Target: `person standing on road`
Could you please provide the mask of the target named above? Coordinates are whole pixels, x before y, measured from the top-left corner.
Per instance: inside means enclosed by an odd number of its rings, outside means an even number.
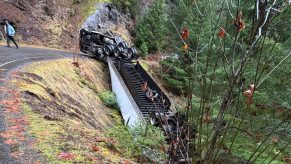
[[[4,28],[5,32],[7,35],[7,47],[10,47],[10,39],[15,45],[17,49],[19,47],[16,42],[14,38],[15,32],[14,28],[9,24],[8,20],[5,20],[5,24]]]

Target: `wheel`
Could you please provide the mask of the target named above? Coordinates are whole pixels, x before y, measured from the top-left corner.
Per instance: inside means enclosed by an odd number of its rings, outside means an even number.
[[[171,133],[178,131],[177,130],[177,122],[173,119],[168,119],[168,128],[167,126],[168,129],[167,130]]]
[[[93,55],[97,55],[98,51],[97,53],[98,50],[97,47],[93,46],[91,46],[91,54]]]
[[[128,49],[128,58],[133,59],[135,58],[136,60],[138,58],[137,49],[133,47],[132,47]]]
[[[122,56],[123,51],[122,50],[121,48],[117,46],[117,47],[114,48],[114,56],[117,57]]]
[[[157,126],[159,124],[159,120],[154,112],[153,111],[150,115],[150,120],[149,120],[151,125]]]
[[[114,41],[112,39],[105,37],[103,39],[104,44],[106,44],[113,45],[114,43]]]
[[[128,47],[126,42],[120,42],[118,45],[118,47],[122,49],[122,51],[126,50]]]
[[[108,44],[103,47],[103,51],[104,55],[108,56],[112,56],[114,53],[114,46],[109,44]]]

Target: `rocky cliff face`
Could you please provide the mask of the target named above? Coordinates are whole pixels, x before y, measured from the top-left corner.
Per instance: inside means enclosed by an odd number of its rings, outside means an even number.
[[[112,4],[108,3],[101,3],[96,6],[96,10],[95,13],[87,18],[82,27],[90,31],[97,31],[103,33],[108,32],[112,32],[118,42],[120,42],[124,41],[124,40],[130,44],[132,43],[132,40],[131,35],[129,31],[133,31],[133,22],[132,20],[129,12],[125,10],[123,11],[117,10]]]

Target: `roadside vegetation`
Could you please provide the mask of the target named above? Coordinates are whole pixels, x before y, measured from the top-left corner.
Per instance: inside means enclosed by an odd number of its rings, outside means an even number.
[[[116,124],[122,124],[122,119],[117,109],[115,95],[109,92],[108,79],[105,64],[92,60],[85,60],[77,67],[72,64],[72,59],[61,59],[34,63],[25,67],[22,71],[18,73],[17,81],[22,95],[22,107],[29,123],[27,130],[30,135],[35,139],[35,147],[44,158],[46,163],[63,163],[86,162],[88,163],[100,161],[112,163],[117,163],[125,160],[119,152],[114,150],[110,138],[106,138],[106,131]]]
[[[141,63],[168,94],[172,101],[172,109],[185,114],[186,129],[197,132],[191,139],[192,148],[187,147],[187,151],[191,158],[184,159],[190,163],[291,163],[291,123],[291,83],[290,78],[291,62],[290,58],[291,54],[291,24],[290,20],[291,8],[289,1],[243,1],[215,0],[203,1],[181,0],[176,1],[164,0],[155,0],[145,12],[141,13],[136,0],[110,1],[120,10],[129,10],[136,24],[133,33],[135,43],[144,58],[149,60]],[[166,138],[157,127],[141,124],[131,128],[123,124],[114,95],[108,85],[109,80],[106,73],[106,66],[93,60],[85,60],[74,66],[71,59],[65,59],[35,63],[24,68],[16,77],[22,96],[22,107],[28,121],[28,131],[36,141],[35,147],[45,158],[44,162],[57,163],[99,162],[104,163],[129,163],[133,161],[141,163],[160,162],[167,162],[167,149],[171,146],[178,149],[184,146],[177,137],[169,141],[170,145],[166,144]],[[75,5],[83,5],[80,11],[72,7],[68,12],[72,17],[77,16],[79,21],[94,13],[95,5],[101,0],[74,0],[69,3]],[[55,28],[53,33],[60,34],[61,29]],[[15,144],[13,140],[7,140],[7,144]]]
[[[24,130],[33,142],[32,148],[39,152],[42,157],[39,161],[46,163],[74,163],[79,162],[84,163],[131,163],[131,161],[149,162],[166,160],[166,146],[165,137],[158,128],[141,123],[135,127],[127,127],[122,119],[114,93],[109,91],[107,69],[104,64],[94,60],[88,59],[80,61],[78,65],[72,63],[72,59],[60,59],[33,63],[23,68],[15,77],[14,83],[18,85],[22,98],[21,107],[27,122],[27,126]],[[8,144],[15,145],[16,142],[10,143],[10,140]]]
[[[291,133],[290,119],[291,115],[290,78],[291,61],[290,38],[289,32],[291,28],[289,17],[291,9],[290,2],[264,1],[213,1],[194,1],[184,0],[174,1],[156,0],[145,15],[138,16],[135,34],[137,45],[144,58],[160,63],[153,66],[151,71],[162,80],[165,88],[178,96],[185,97],[184,101],[180,103],[185,105],[173,105],[177,111],[181,111],[187,115],[187,120],[198,132],[193,141],[196,149],[188,152],[197,152],[192,158],[193,162],[201,161],[207,163],[217,162],[228,163],[244,162],[259,163],[290,163],[290,157],[291,151],[290,147]]]

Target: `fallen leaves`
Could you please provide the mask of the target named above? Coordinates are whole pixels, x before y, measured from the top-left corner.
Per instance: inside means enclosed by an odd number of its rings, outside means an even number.
[[[7,139],[9,140],[5,140],[4,143],[10,145],[14,145],[18,143],[16,141],[12,139]]]
[[[0,91],[3,92],[8,92],[9,90],[5,87],[0,87]]]
[[[19,150],[21,150],[20,145],[21,145],[28,140],[27,139],[25,135],[26,127],[29,124],[26,117],[24,115],[21,108],[21,96],[18,90],[14,89],[10,89],[13,87],[13,85],[5,85],[5,87],[0,87],[0,91],[5,93],[5,99],[1,100],[0,99],[0,104],[3,108],[3,110],[5,114],[5,119],[7,127],[5,130],[0,133],[0,137],[2,137],[4,141],[5,144],[13,146],[14,148],[11,154],[12,158],[18,158],[24,154],[24,153]],[[1,79],[0,82],[4,82],[8,84],[10,84],[5,80]],[[18,74],[14,73],[13,75],[14,77]]]
[[[87,158],[91,161],[100,161],[100,159],[94,156],[89,154],[85,154],[86,158]]]
[[[93,151],[98,152],[100,150],[97,146],[93,145],[92,148]]]
[[[13,130],[9,129],[5,131],[0,134],[0,136],[4,138],[4,139],[13,138],[21,136],[21,132],[17,130]]]
[[[125,160],[121,163],[124,164],[132,164],[132,162],[128,160]]]
[[[24,154],[18,151],[15,152],[11,153],[10,155],[14,158],[18,158]]]
[[[72,153],[70,153],[62,152],[58,154],[58,158],[61,159],[70,160],[75,158],[75,155]]]
[[[46,130],[44,131],[42,131],[38,133],[38,134],[42,136],[46,136],[50,135],[50,131]]]
[[[106,139],[99,137],[97,137],[95,138],[96,142],[105,142],[106,140]]]

